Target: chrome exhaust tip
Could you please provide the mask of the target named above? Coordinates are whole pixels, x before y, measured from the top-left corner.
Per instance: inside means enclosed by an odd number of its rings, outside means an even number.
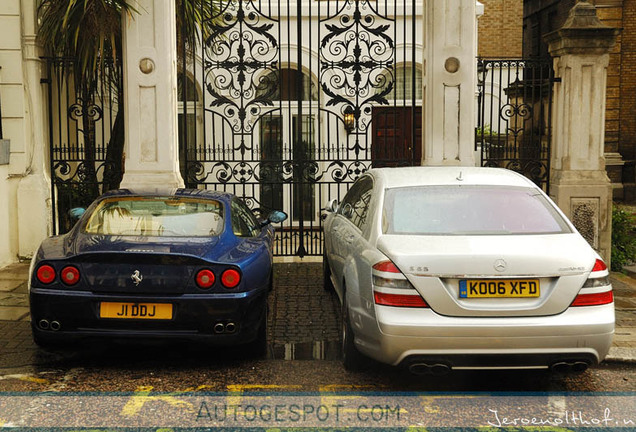
[[[225,332],[228,333],[233,333],[235,332],[237,327],[234,322],[228,322],[225,326]]]
[[[578,362],[573,363],[571,367],[572,367],[572,371],[575,372],[580,373],[585,371],[588,369],[589,365],[587,362],[580,361],[576,361]]]
[[[570,371],[571,367],[570,363],[564,362],[557,362],[559,363],[554,363],[551,367],[552,372],[562,373],[566,373]]]
[[[415,375],[427,375],[440,376],[450,373],[451,369],[448,365],[440,364],[412,363],[408,368],[411,373]]]
[[[45,319],[41,319],[38,323],[38,327],[43,330],[48,330],[50,326],[50,325],[49,321]]]
[[[225,330],[225,326],[224,324],[219,322],[220,323],[216,323],[213,328],[214,332],[218,334],[223,333]]]
[[[61,329],[61,323],[57,321],[52,321],[50,324],[50,329],[54,331],[57,331]]]

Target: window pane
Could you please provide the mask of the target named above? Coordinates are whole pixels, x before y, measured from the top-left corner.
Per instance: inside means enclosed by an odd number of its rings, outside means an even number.
[[[396,188],[387,190],[384,207],[384,231],[391,234],[462,235],[546,234],[571,232],[567,224],[550,203],[541,194],[530,188],[478,186],[437,186],[427,187]]]
[[[197,236],[212,236],[219,235],[223,230],[222,204],[213,200],[201,200],[189,198],[158,198],[132,197],[130,198],[115,198],[102,201],[90,216],[84,231],[90,234],[133,236],[160,236],[164,237]]]

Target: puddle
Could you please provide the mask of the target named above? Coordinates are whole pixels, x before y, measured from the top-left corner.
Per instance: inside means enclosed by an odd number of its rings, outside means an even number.
[[[313,341],[313,342],[273,344],[268,352],[268,359],[279,360],[341,360],[341,347],[339,341]]]

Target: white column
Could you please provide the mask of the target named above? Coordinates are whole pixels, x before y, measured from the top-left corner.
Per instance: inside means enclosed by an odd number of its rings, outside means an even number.
[[[32,257],[42,241],[51,231],[51,206],[50,194],[51,188],[48,165],[48,160],[44,156],[49,154],[48,144],[49,140],[46,134],[46,101],[40,80],[43,75],[40,47],[36,44],[36,14],[34,2],[30,0],[21,0],[22,34],[22,52],[23,60],[25,117],[24,118],[24,147],[25,167],[23,172],[13,174],[19,181],[17,191],[18,253],[19,257]]]
[[[553,125],[550,183],[550,195],[588,241],[603,257],[609,265],[611,254],[611,230],[612,186],[605,170],[604,147],[606,84],[609,53],[620,31],[603,25],[596,15],[596,7],[585,1],[580,1],[572,8],[568,19],[561,29],[546,35],[550,53],[554,58],[555,77],[559,80],[554,86],[552,115]]]
[[[476,69],[476,4],[475,0],[425,0],[425,35],[424,57],[425,61],[423,126],[423,165],[456,165],[469,166],[474,165],[474,144]]]
[[[174,0],[136,0],[135,7],[139,13],[132,16],[125,16],[123,20],[125,120],[125,172],[121,184],[121,188],[160,187],[183,187],[183,182],[179,170],[177,116],[176,21]]]

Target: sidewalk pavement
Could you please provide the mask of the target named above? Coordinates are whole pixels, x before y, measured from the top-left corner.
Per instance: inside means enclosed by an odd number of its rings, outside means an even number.
[[[296,342],[308,337],[315,339],[317,332],[324,336],[325,332],[338,336],[338,323],[323,322],[324,320],[316,319],[310,330],[311,334],[304,335],[290,334],[287,328],[276,329],[277,310],[299,309],[304,312],[308,308],[329,309],[332,301],[318,297],[330,296],[323,290],[314,288],[321,283],[321,266],[317,263],[295,263],[293,264],[274,264],[279,268],[276,272],[276,290],[280,295],[275,296],[274,303],[283,302],[284,304],[270,305],[274,308],[272,332],[273,339],[295,339],[286,342]],[[612,347],[605,361],[615,361],[636,363],[636,266],[626,268],[625,273],[611,273],[611,279],[614,290],[616,313],[616,329]],[[0,328],[3,332],[10,331],[12,323],[17,324],[15,338],[26,339],[12,341],[10,345],[31,345],[30,334],[27,327],[30,320],[27,296],[27,285],[29,262],[23,262],[0,268]],[[304,279],[313,286],[312,299],[296,298],[292,295],[285,295],[287,285],[297,285],[299,280]],[[330,315],[325,310],[320,315]],[[295,303],[290,306],[289,301]]]

